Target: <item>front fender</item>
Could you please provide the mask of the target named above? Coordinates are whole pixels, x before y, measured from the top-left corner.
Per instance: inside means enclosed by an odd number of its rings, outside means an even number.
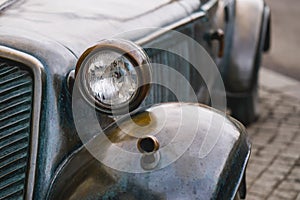
[[[269,48],[268,33],[268,26],[270,18],[270,9],[265,4],[263,0],[236,0],[235,7],[235,12],[233,18],[228,26],[232,26],[230,34],[232,35],[232,45],[229,50],[229,61],[227,65],[227,69],[224,80],[226,89],[229,93],[246,93],[252,90],[257,80],[257,76],[261,60],[261,53]]]
[[[105,136],[110,139],[110,144],[104,144],[100,138],[104,135],[99,135],[93,139],[94,144],[92,153],[95,157],[84,147],[80,148],[67,159],[57,172],[48,194],[48,199],[233,199],[241,182],[250,153],[250,145],[246,135],[245,130],[241,124],[231,118],[224,116],[219,112],[200,104],[191,104],[170,103],[158,105],[122,119],[105,130]],[[137,144],[138,136],[154,134],[160,144],[160,149],[154,154],[159,154],[156,165],[153,165],[151,169],[141,167],[144,155],[137,150]],[[203,142],[208,136],[214,140],[213,147],[208,154],[200,157],[201,148],[207,148]],[[124,152],[116,153],[115,147],[131,152],[131,157],[121,156]],[[219,130],[215,128],[217,123],[222,122]],[[126,168],[117,169],[120,165],[130,167]],[[100,157],[94,154],[99,150]],[[115,160],[118,166],[111,165]]]

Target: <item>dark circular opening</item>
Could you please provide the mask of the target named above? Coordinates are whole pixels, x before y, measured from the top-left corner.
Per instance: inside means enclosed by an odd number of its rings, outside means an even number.
[[[138,149],[143,153],[151,153],[157,151],[159,147],[159,145],[156,138],[155,138],[151,136],[147,136],[147,137],[139,139],[138,144]]]

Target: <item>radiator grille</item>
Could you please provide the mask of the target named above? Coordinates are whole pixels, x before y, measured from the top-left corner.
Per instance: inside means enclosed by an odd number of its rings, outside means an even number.
[[[15,62],[0,58],[0,199],[23,199],[24,193],[28,159],[29,159],[30,129],[32,102],[33,82],[30,72],[25,70],[26,68],[20,64]]]
[[[188,47],[186,43],[181,43],[176,45],[166,48],[166,50],[150,49],[145,49],[151,60],[153,73],[152,74],[152,79],[154,83],[164,83],[168,82],[180,95],[180,101],[189,102],[194,102],[196,96],[196,101],[205,102],[198,98],[199,92],[202,88],[207,88],[201,76],[195,68],[186,60],[182,57],[180,55],[184,56],[185,58],[189,57]],[[153,83],[149,94],[143,103],[142,106],[152,105],[157,103],[170,102],[174,102],[179,101],[178,96],[171,91],[167,88],[161,85],[154,84]],[[184,79],[183,83],[177,80],[179,79],[166,71],[160,69],[162,68],[155,64],[161,64],[173,69],[177,71]],[[179,55],[172,53],[172,49],[175,49],[181,54]],[[188,83],[192,88],[192,90],[187,89],[189,88]]]

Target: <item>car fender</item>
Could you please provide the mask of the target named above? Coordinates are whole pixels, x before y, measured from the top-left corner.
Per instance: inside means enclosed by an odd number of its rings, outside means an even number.
[[[229,55],[226,72],[224,78],[226,89],[229,93],[246,93],[252,90],[256,82],[261,58],[261,54],[263,50],[267,50],[269,46],[269,35],[270,9],[265,4],[263,0],[235,0],[235,8],[233,20],[230,21],[228,25],[232,27],[230,32],[232,43],[229,51]]]
[[[91,149],[87,144],[73,153],[59,168],[52,182],[47,199],[168,199],[232,199],[237,193],[239,187],[242,182],[250,152],[250,144],[244,128],[240,123],[220,112],[201,104],[177,103],[166,103],[157,105],[122,118],[119,122],[109,127],[104,131],[105,135],[100,134],[93,138]],[[140,135],[151,135],[157,138],[160,147],[154,154],[161,155],[153,158],[158,160],[156,165],[149,165],[153,168],[142,169],[144,156],[150,155],[137,152],[138,138],[133,136],[138,133]],[[205,137],[209,137],[216,142],[210,152],[203,156],[199,154],[201,148],[207,148],[204,144]],[[121,150],[130,149],[130,156],[123,156],[124,152],[117,153],[114,146],[118,146]],[[102,137],[106,135],[110,139],[110,143],[105,143]],[[125,164],[128,168],[115,169]],[[115,161],[117,165],[106,165]],[[221,123],[220,129],[216,129],[218,123]],[[212,132],[207,136],[209,128]]]

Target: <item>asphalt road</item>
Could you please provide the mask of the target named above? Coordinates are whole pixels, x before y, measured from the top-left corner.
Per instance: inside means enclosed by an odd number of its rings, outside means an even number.
[[[272,14],[272,44],[270,52],[264,55],[263,62],[263,66],[298,80],[300,80],[300,0],[266,0],[267,4],[270,6]]]

